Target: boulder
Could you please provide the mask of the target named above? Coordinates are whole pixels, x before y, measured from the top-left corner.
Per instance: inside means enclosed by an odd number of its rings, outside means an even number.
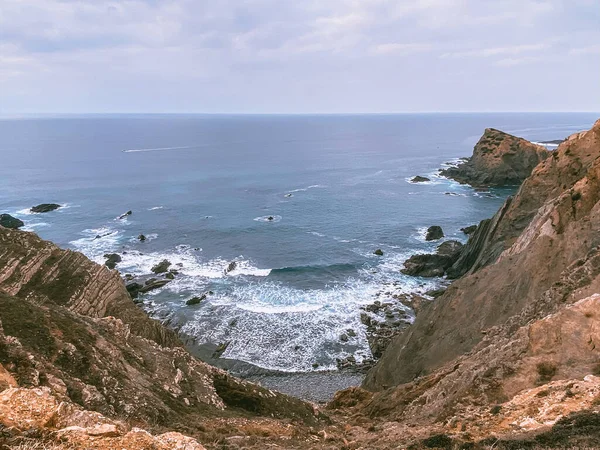
[[[411,179],[412,184],[413,183],[417,183],[424,182],[432,181],[429,178],[421,176],[416,176]]]
[[[425,241],[438,240],[445,236],[444,235],[442,228],[439,226],[430,226],[427,230]]]
[[[121,262],[122,260],[121,256],[120,255],[115,253],[110,253],[112,254],[106,254],[105,253],[104,258],[106,258],[105,265],[107,267],[110,269],[114,269],[117,263]]]
[[[140,289],[144,286],[136,282],[134,282],[126,285],[126,289],[127,291],[130,295],[132,299],[133,299],[137,298]]]
[[[464,234],[469,235],[470,235],[476,231],[477,227],[477,225],[472,225],[460,229]]]
[[[168,279],[164,279],[162,280],[157,280],[146,284],[137,291],[140,293],[144,293],[164,286],[170,282],[172,281]]]
[[[202,296],[195,296],[186,301],[186,305],[190,306],[199,304],[199,303],[207,298],[207,295],[205,294],[200,295]]]
[[[167,272],[167,271],[171,265],[171,262],[165,259],[159,263],[155,265],[151,268],[151,271],[156,274]]]
[[[36,206],[33,206],[30,211],[34,213],[43,213],[53,211],[61,207],[61,205],[57,204],[49,203],[47,204],[43,203],[45,204],[40,204]]]
[[[448,269],[450,269],[460,256],[463,246],[460,242],[451,240],[443,243],[438,246],[436,254],[419,254],[411,256],[404,264],[405,268],[400,271],[406,275],[426,277],[440,277],[444,275]]]
[[[383,256],[384,254],[384,253],[381,249],[377,249],[372,253],[378,256]]]
[[[444,242],[437,247],[437,254],[443,256],[448,256],[452,258],[457,259],[461,252],[464,245],[460,242],[455,240],[449,240]]]
[[[164,277],[167,279],[172,280],[175,278],[175,274],[172,272],[167,272]]]
[[[1,214],[0,217],[0,226],[7,228],[13,229],[17,229],[23,226],[24,226],[24,222],[8,214]]]
[[[228,266],[225,270],[225,272],[226,274],[230,272],[231,272],[237,268],[237,262],[233,261],[231,262],[230,262]]]

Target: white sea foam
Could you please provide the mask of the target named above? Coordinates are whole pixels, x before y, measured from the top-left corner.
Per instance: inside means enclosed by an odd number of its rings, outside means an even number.
[[[199,147],[197,146],[176,146],[174,147],[168,147],[152,148],[130,149],[123,150],[124,153],[149,152],[158,151],[167,151],[171,150],[190,149]]]
[[[311,234],[318,237],[326,237],[326,235],[315,231],[310,231],[306,233]]]
[[[311,185],[304,188],[300,188],[288,191],[288,193],[304,192],[310,190],[308,189],[322,188],[326,188],[327,186],[317,184],[315,185]]]
[[[23,228],[22,226],[21,230],[26,231],[35,231],[36,228],[40,228],[52,226],[49,223],[41,222],[38,223],[27,223]]]
[[[112,251],[117,248],[124,236],[122,234],[119,230],[107,227],[101,227],[99,228],[83,230],[80,234],[84,236],[69,243],[90,258],[99,263],[104,263],[102,256],[104,253]]]
[[[161,206],[154,206],[156,207],[152,207],[148,209],[150,211],[163,209],[165,207]]]
[[[275,223],[281,221],[282,217],[283,216],[277,215],[265,215],[267,216],[262,216],[254,218],[253,220],[255,221],[271,223]],[[272,218],[271,220],[268,218]]]

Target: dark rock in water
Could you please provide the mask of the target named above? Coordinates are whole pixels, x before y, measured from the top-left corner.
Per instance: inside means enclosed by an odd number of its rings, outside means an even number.
[[[348,342],[349,338],[347,334],[344,333],[340,335],[340,341],[343,342]]]
[[[136,282],[126,284],[126,288],[132,298],[133,299],[137,298],[140,289],[144,286]]]
[[[405,268],[401,270],[402,273],[413,276],[430,277],[440,277],[444,275],[449,268],[457,261],[460,256],[463,246],[459,241],[447,241],[438,246],[437,254],[419,254],[411,256],[404,264]]]
[[[435,298],[436,298],[442,295],[447,290],[445,289],[435,289],[433,290],[432,290],[425,292],[425,295]]]
[[[134,276],[131,274],[126,274],[125,273],[124,278],[126,281],[130,281],[134,279]]]
[[[373,253],[378,256],[383,256],[384,254],[384,252],[380,249],[378,249],[373,252]]]
[[[128,216],[132,215],[132,211],[130,210],[125,213],[119,216],[118,219],[123,219],[127,217]]]
[[[164,279],[162,280],[157,280],[151,283],[145,285],[138,290],[139,293],[144,293],[164,286],[170,282],[172,280]]]
[[[426,182],[431,181],[429,178],[421,176],[416,176],[411,179],[412,184],[413,183]]]
[[[316,369],[320,366],[318,362],[317,364],[316,362],[312,364],[312,368],[315,369]]]
[[[430,226],[427,231],[427,233],[425,239],[428,241],[441,239],[444,235],[442,228],[439,226]]]
[[[157,282],[157,278],[151,278],[147,280],[146,280],[144,284],[147,285],[149,285],[155,282],[156,280]]]
[[[356,335],[356,334],[355,330],[351,329],[347,329],[349,330],[346,330],[346,334],[350,337],[355,337]]]
[[[231,261],[228,266],[225,270],[225,272],[226,274],[230,272],[231,272],[237,268],[237,263],[235,261]]]
[[[290,193],[286,193],[288,194],[285,194],[286,199],[287,198],[290,198],[294,195]]]
[[[274,217],[272,216],[268,216],[267,219],[269,221],[273,221],[274,219]]]
[[[225,343],[220,343],[213,354],[213,358],[219,358],[226,350],[230,344],[230,342],[223,342]]]
[[[32,207],[30,211],[34,213],[43,213],[53,211],[61,207],[61,205],[57,204],[50,203],[48,204],[42,204]]]
[[[171,280],[172,280],[176,277],[175,276],[172,272],[168,272],[165,274],[165,278]]]
[[[477,228],[477,225],[470,225],[472,226],[465,227],[460,229],[463,233],[467,235],[472,235],[470,234],[474,233]]]
[[[179,271],[175,269],[170,269],[169,272],[175,275],[178,275],[179,273]]]
[[[106,254],[105,253],[104,258],[106,258],[105,265],[107,267],[110,269],[114,269],[117,263],[121,262],[122,260],[121,256],[115,253],[110,253],[112,254]]]
[[[162,273],[166,272],[171,265],[171,262],[165,259],[151,268],[151,271],[156,274]]]
[[[143,242],[144,241],[147,239],[145,235],[144,234],[140,234],[138,237],[138,240]]]
[[[0,217],[0,226],[7,228],[13,229],[17,229],[23,226],[24,226],[24,222],[8,214],[1,214]]]
[[[108,232],[110,233],[106,233],[101,235],[96,235],[94,239],[94,240],[103,238],[104,237],[108,236],[113,234],[115,232]]]
[[[207,296],[208,295],[204,294],[199,297],[197,296],[193,297],[186,301],[186,305],[190,306],[199,304],[199,303],[207,298]]]

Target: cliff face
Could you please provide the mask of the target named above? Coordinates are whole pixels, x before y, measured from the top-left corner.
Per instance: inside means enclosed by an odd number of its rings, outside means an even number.
[[[117,317],[130,326],[134,333],[166,346],[180,345],[175,334],[150,318],[133,303],[118,273],[92,262],[80,253],[68,250],[63,250],[51,243],[40,239],[34,234],[0,227],[0,291],[27,299],[37,304],[52,304],[65,307],[76,313],[95,318],[109,316]]]
[[[236,433],[247,419],[266,417],[280,427],[278,420],[292,421],[303,425],[320,423],[319,415],[312,405],[234,378],[225,372],[197,360],[185,350],[175,335],[158,322],[149,319],[132,301],[117,273],[90,261],[79,253],[61,249],[31,233],[0,228],[0,391],[9,388],[42,389],[55,399],[124,423],[121,435],[125,436],[133,424],[162,431],[166,428],[193,433],[211,440],[211,427],[218,428],[227,423],[227,433]],[[0,415],[0,425],[11,426],[7,421],[11,417]],[[49,422],[50,430],[57,431],[57,425]]]
[[[482,341],[491,328],[519,319],[512,326],[513,330],[542,315],[552,313],[566,303],[573,303],[599,290],[597,256],[600,241],[600,120],[590,131],[572,136],[535,169],[512,200],[507,202],[492,220],[483,222],[468,243],[461,270],[468,274],[453,283],[447,291],[419,315],[413,325],[390,345],[377,365],[368,375],[364,384],[368,389],[379,390],[410,382],[417,377],[430,374],[445,364],[469,352]]]
[[[487,129],[474,148],[472,157],[466,162],[456,167],[443,170],[441,174],[465,184],[470,184],[474,186],[492,186],[519,185],[532,171],[539,163],[548,157],[549,153],[545,147],[538,145],[495,129]]]

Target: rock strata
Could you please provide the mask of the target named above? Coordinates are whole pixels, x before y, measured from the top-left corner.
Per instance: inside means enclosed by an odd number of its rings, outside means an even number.
[[[378,364],[367,376],[365,385],[371,389],[379,389],[411,382],[414,378],[433,374],[455,359],[480,347],[493,330],[500,330],[507,335],[506,346],[519,327],[554,313],[600,289],[600,243],[597,231],[600,227],[600,121],[589,131],[573,135],[538,166],[524,182],[514,198],[509,198],[493,218],[482,222],[471,236],[459,259],[449,271],[458,267],[464,275],[456,281],[427,309],[417,317],[409,333],[404,333],[392,342]],[[508,363],[512,357],[501,360]]]

